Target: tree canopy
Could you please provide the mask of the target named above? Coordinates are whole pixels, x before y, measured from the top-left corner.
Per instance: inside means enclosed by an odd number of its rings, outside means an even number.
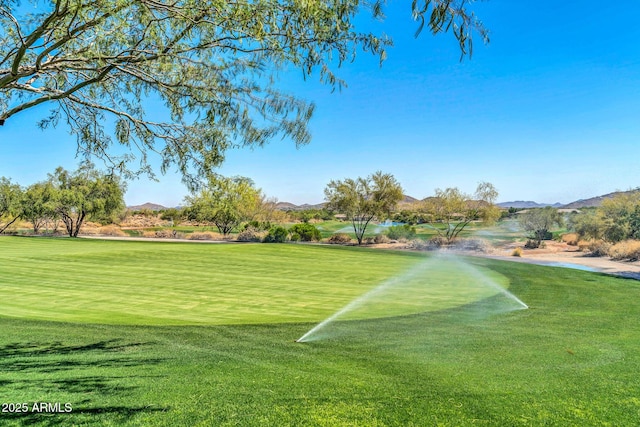
[[[83,164],[74,172],[70,172],[60,167],[49,177],[56,191],[55,204],[55,210],[62,220],[70,237],[77,237],[83,223],[87,218],[96,219],[107,217],[121,210],[124,206],[123,194],[124,190],[124,185],[116,175],[106,174],[95,169],[93,164]]]
[[[50,106],[50,114],[38,124],[44,128],[63,122],[77,138],[79,154],[102,157],[125,173],[152,173],[148,160],[149,153],[157,153],[162,159],[161,171],[175,165],[192,185],[222,162],[226,150],[235,146],[260,146],[277,137],[289,138],[297,144],[307,144],[311,137],[307,125],[314,108],[313,104],[277,89],[277,73],[284,68],[298,68],[305,76],[318,75],[321,81],[335,88],[343,83],[333,71],[344,62],[353,60],[359,50],[384,58],[392,41],[385,37],[359,31],[354,24],[356,15],[366,12],[377,18],[383,18],[382,0],[363,2],[356,0],[331,1],[263,0],[174,0],[31,0],[31,7],[21,6],[19,0],[0,0],[0,125],[9,126],[15,115],[42,104]],[[417,35],[425,26],[434,34],[450,31],[457,40],[463,56],[472,52],[472,32],[488,40],[486,31],[470,9],[471,0],[414,0],[411,4],[412,17],[418,21]],[[145,110],[147,98],[165,107],[163,112]],[[127,149],[114,149],[119,144]]]
[[[552,238],[551,237],[550,229],[555,225],[561,226],[565,222],[559,210],[549,206],[543,208],[531,209],[520,214],[519,219],[520,224],[524,230],[530,233],[530,239],[526,246],[530,248],[538,248],[543,240]]]
[[[10,179],[4,177],[0,177],[0,233],[2,233],[16,221],[20,218],[20,205],[23,195],[21,187],[18,184],[12,183]]]
[[[191,211],[199,221],[214,223],[219,231],[225,236],[232,232],[241,222],[253,220],[261,211],[265,198],[261,191],[255,187],[251,179],[244,177],[226,177],[219,175],[211,175],[207,183],[198,193],[186,198]]]
[[[379,171],[365,178],[347,179],[343,181],[331,181],[324,190],[328,208],[346,215],[352,222],[358,244],[361,244],[368,224],[375,218],[381,219],[395,209],[398,203],[403,197],[403,191],[400,184],[393,175]]]
[[[490,223],[500,218],[500,210],[494,204],[498,196],[498,192],[492,184],[487,182],[479,183],[473,196],[462,192],[458,188],[436,189],[434,197],[425,200],[422,210],[431,216],[433,228],[450,243],[473,221],[480,220]]]

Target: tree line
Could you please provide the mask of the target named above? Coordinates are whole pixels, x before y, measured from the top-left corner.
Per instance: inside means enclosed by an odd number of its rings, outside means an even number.
[[[83,163],[74,173],[58,167],[46,180],[24,188],[6,178],[0,178],[0,234],[19,219],[31,222],[34,234],[44,227],[55,231],[59,223],[63,223],[69,237],[76,237],[86,219],[109,223],[124,207],[123,195],[126,185],[119,176],[96,170],[92,163]],[[225,238],[234,231],[250,228],[260,231],[270,231],[273,223],[283,219],[277,215],[276,201],[267,197],[250,178],[239,176],[228,177],[211,173],[185,200],[185,206],[181,209],[174,208],[162,213],[163,218],[175,220],[192,220],[202,224],[213,224]],[[391,217],[404,197],[402,186],[393,175],[379,171],[365,177],[329,181],[325,189],[326,204],[324,209],[297,215],[303,223],[315,218],[329,219],[341,213],[351,222],[358,244],[362,243],[367,228],[372,221],[382,221]],[[473,195],[466,194],[455,188],[437,189],[435,195],[412,207],[414,213],[429,220],[430,225],[448,245],[473,221],[493,222],[500,217],[500,210],[494,204],[499,193],[491,183],[481,182]],[[304,228],[295,232],[303,238],[314,233]]]
[[[125,184],[117,175],[96,170],[92,163],[83,163],[76,171],[70,172],[59,166],[47,179],[24,188],[5,177],[0,177],[0,234],[20,219],[27,221],[32,225],[33,232],[38,233],[43,227],[55,233],[62,222],[69,237],[77,237],[84,220],[113,221],[113,215],[124,209],[124,198]]]

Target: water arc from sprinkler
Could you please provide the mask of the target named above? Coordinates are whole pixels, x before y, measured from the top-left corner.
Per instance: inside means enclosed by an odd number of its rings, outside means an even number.
[[[377,296],[389,297],[386,291],[407,290],[401,287],[414,278],[422,278],[432,267],[441,267],[447,263],[453,264],[457,272],[462,272],[469,278],[473,278],[473,284],[485,289],[490,289],[495,295],[500,294],[517,304],[519,309],[528,309],[528,305],[514,295],[485,273],[476,267],[463,261],[453,254],[439,252],[437,255],[431,256],[424,261],[417,264],[405,273],[386,280],[377,286],[352,300],[346,305],[312,328],[295,341],[301,343],[317,340],[325,337],[320,332],[337,320],[375,300]],[[425,287],[421,284],[421,292],[425,291]]]

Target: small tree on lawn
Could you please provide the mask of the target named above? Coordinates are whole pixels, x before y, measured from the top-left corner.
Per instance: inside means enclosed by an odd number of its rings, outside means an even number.
[[[403,191],[401,186],[392,174],[384,174],[379,171],[365,178],[347,179],[343,181],[331,181],[325,189],[325,197],[328,202],[327,207],[332,210],[345,214],[352,222],[357,241],[361,244],[367,227],[371,220],[377,217],[379,219],[387,216],[394,210],[398,203],[403,197]]]
[[[20,215],[20,202],[23,195],[21,187],[17,184],[11,182],[11,180],[4,177],[0,177],[0,234],[4,232],[9,227],[19,219]]]
[[[240,223],[251,220],[260,213],[264,199],[261,190],[256,189],[252,180],[245,177],[226,177],[219,175],[212,175],[205,186],[196,194],[186,198],[193,216],[199,221],[213,223],[224,236],[230,234]]]
[[[491,223],[500,217],[500,210],[494,203],[498,196],[498,192],[492,184],[487,182],[481,182],[477,187],[473,196],[461,192],[458,188],[436,189],[434,197],[427,199],[424,203],[423,210],[435,221],[432,225],[439,235],[445,238],[449,244],[473,221],[483,221],[487,223]]]
[[[103,173],[95,169],[92,163],[83,163],[77,171],[71,173],[60,167],[50,176],[50,180],[57,191],[55,210],[60,216],[70,237],[77,237],[83,222],[88,218],[101,218],[108,217],[122,209],[124,205],[123,195],[124,191],[124,185],[117,176]]]
[[[528,237],[530,241],[526,243],[529,248],[538,248],[543,240],[548,238],[551,228],[556,225],[561,226],[563,225],[563,218],[556,208],[548,206],[547,207],[538,209],[531,209],[524,213],[520,214],[519,221],[524,230],[530,233]]]
[[[52,218],[56,217],[56,191],[51,182],[41,182],[29,186],[25,191],[20,204],[22,218],[30,222],[33,228],[33,232],[37,234],[41,228]]]

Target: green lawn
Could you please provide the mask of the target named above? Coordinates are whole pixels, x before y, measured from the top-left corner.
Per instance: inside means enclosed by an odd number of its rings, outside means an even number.
[[[634,281],[574,270],[477,259],[427,259],[422,255],[343,248],[294,245],[203,245],[171,243],[76,241],[62,239],[0,238],[0,401],[6,403],[71,402],[73,413],[0,414],[0,425],[41,426],[93,425],[186,426],[236,425],[469,426],[591,425],[636,426],[640,415],[639,351],[640,284]],[[455,292],[453,282],[440,288],[440,296],[420,313],[383,317],[382,309],[361,308],[360,320],[342,321],[328,327],[325,339],[302,344],[293,342],[321,318],[378,285],[397,280],[390,288],[407,290],[414,302],[420,297],[414,278],[424,273],[438,282],[456,274],[464,292]],[[516,310],[495,290],[462,301],[461,296],[480,287],[469,284],[484,281],[501,284],[531,306],[530,310]],[[206,294],[221,298],[215,309],[199,309]],[[378,293],[378,303],[393,302],[401,295]],[[308,306],[298,305],[308,292]],[[422,290],[436,289],[428,280]],[[453,298],[444,298],[448,287]]]

